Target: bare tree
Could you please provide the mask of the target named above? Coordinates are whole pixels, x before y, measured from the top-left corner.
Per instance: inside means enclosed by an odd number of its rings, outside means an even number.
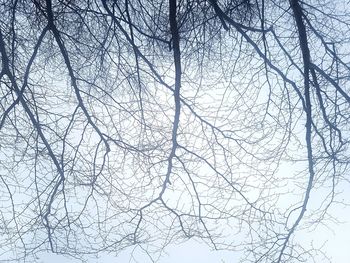
[[[132,0],[117,1],[97,0],[13,0],[1,1],[0,36],[1,69],[0,76],[0,150],[1,218],[0,259],[6,261],[34,261],[39,252],[48,251],[82,259],[91,254],[116,253],[130,246],[138,246],[154,256],[170,243],[178,243],[191,238],[204,240],[212,249],[244,250],[243,262],[304,262],[317,256],[317,248],[307,247],[298,240],[298,233],[304,229],[316,231],[319,224],[326,224],[337,218],[328,211],[332,206],[350,203],[339,196],[343,184],[349,183],[349,79],[349,52],[350,6],[343,1],[314,0],[310,1],[291,0],[287,1],[243,0],[152,1]],[[287,173],[281,168],[286,165],[294,170]]]

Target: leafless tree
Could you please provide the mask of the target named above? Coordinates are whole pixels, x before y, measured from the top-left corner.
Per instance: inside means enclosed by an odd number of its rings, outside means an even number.
[[[328,211],[332,206],[350,203],[339,196],[342,186],[349,182],[349,165],[350,69],[349,58],[350,6],[346,1],[314,0],[229,0],[168,0],[109,0],[2,0],[0,7],[0,49],[2,65],[0,75],[0,172],[1,196],[0,259],[4,261],[34,261],[38,252],[49,251],[85,260],[90,254],[117,253],[130,246],[141,247],[152,257],[169,244],[182,242],[191,238],[203,240],[214,249],[244,250],[243,262],[303,262],[317,257],[317,248],[304,246],[297,237],[303,229],[317,231],[318,226],[338,219]]]

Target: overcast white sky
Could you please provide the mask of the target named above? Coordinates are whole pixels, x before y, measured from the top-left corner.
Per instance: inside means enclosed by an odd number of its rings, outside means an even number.
[[[339,214],[338,219],[344,222],[344,223],[338,225],[330,224],[326,227],[320,225],[318,230],[310,233],[304,233],[298,232],[298,238],[303,240],[305,243],[309,243],[313,238],[315,247],[319,246],[325,242],[323,251],[327,251],[327,255],[331,260],[332,263],[346,263],[350,262],[350,207],[338,207],[337,209],[333,209],[334,214]],[[193,263],[197,262],[206,263],[234,263],[239,261],[239,252],[219,251],[214,251],[204,244],[202,244],[191,240],[180,245],[172,245],[166,248],[164,253],[158,262],[163,263]],[[134,253],[134,259],[131,258],[132,247],[124,251],[117,257],[110,255],[101,256],[99,259],[91,258],[87,262],[96,263],[131,263],[135,262],[144,263],[153,262],[144,254]],[[66,258],[66,257],[49,254],[43,254],[40,258],[40,263],[78,263],[81,261]],[[350,192],[343,194],[350,197]]]

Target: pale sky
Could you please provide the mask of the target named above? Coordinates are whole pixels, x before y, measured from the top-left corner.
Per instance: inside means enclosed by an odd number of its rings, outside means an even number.
[[[333,209],[334,213],[338,214],[338,220],[345,222],[338,225],[334,224],[330,224],[326,227],[319,226],[318,230],[311,233],[302,233],[298,232],[297,238],[308,244],[312,238],[315,246],[316,247],[324,243],[324,251],[326,252],[332,263],[350,263],[350,207],[344,207],[342,208]],[[219,251],[214,251],[204,244],[202,244],[191,240],[179,245],[171,245],[167,247],[158,262],[161,263],[193,263],[197,262],[206,263],[234,263],[239,261],[239,252]],[[131,257],[132,247],[120,253],[121,254],[117,257],[110,255],[101,256],[99,259],[91,258],[87,262],[96,263],[132,263],[136,262],[143,263],[153,262],[144,254],[136,253],[134,255],[134,261]],[[74,260],[61,256],[50,254],[45,254],[40,257],[40,263],[79,263],[79,260]],[[349,197],[350,193],[346,193]]]

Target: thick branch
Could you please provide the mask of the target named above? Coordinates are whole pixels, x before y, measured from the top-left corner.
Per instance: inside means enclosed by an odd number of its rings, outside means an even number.
[[[306,114],[306,133],[305,137],[307,149],[308,163],[309,177],[307,187],[305,194],[304,200],[298,217],[289,231],[286,237],[284,242],[277,262],[281,262],[286,247],[288,243],[291,236],[298,226],[304,215],[306,211],[315,175],[314,168],[312,148],[311,138],[312,132],[312,108],[310,96],[310,80],[309,76],[311,63],[306,30],[303,20],[303,13],[302,9],[298,0],[290,0],[291,9],[292,9],[294,17],[296,23],[299,36],[299,41],[303,59],[304,75],[304,87],[305,105],[304,110]]]
[[[170,28],[172,36],[173,46],[173,53],[175,68],[175,84],[174,95],[175,109],[175,113],[172,132],[172,149],[170,154],[168,158],[168,168],[166,176],[160,196],[164,193],[167,184],[170,183],[170,175],[172,171],[173,159],[175,156],[176,149],[178,145],[177,142],[177,132],[179,124],[180,110],[181,106],[180,99],[181,77],[181,62],[180,43],[180,39],[177,22],[176,15],[176,11],[177,7],[176,4],[176,0],[169,0],[169,14]]]

